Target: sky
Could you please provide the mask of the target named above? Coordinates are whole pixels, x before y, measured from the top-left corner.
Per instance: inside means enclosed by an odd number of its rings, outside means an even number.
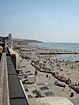
[[[44,41],[51,42],[68,42],[79,43],[79,0],[0,0],[0,35],[6,36],[7,35],[10,33],[13,35],[13,38],[28,39],[32,39]]]

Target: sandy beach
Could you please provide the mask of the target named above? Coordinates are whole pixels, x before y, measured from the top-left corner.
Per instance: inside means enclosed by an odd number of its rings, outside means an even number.
[[[59,72],[59,74],[63,74],[65,77],[70,78],[73,83],[79,83],[79,62],[71,61],[66,61],[62,60],[64,61],[60,61],[57,59],[52,59],[56,57],[56,55],[54,54],[41,55],[39,54],[40,52],[43,53],[47,52],[45,53],[49,52],[47,53],[52,52],[61,53],[59,52],[63,53],[67,53],[71,52],[72,54],[75,52],[71,51],[61,50],[62,49],[59,50],[55,49],[41,48],[37,46],[31,45],[27,45],[23,47],[22,45],[20,52],[19,50],[21,56],[27,59],[33,60],[36,61],[38,60],[41,65],[42,63],[45,67],[49,68],[54,71]]]
[[[21,59],[20,60],[20,68],[22,71],[21,75],[19,75],[19,79],[23,81],[26,80],[27,80],[25,76],[23,76],[24,74],[25,73],[29,71],[33,74],[35,75],[35,71],[37,70],[37,74],[35,78],[36,78],[36,82],[32,84],[23,83],[26,93],[28,98],[32,98],[36,97],[36,91],[39,91],[41,95],[41,97],[55,96],[64,97],[65,97],[72,101],[73,99],[77,99],[79,98],[79,94],[77,94],[77,92],[73,89],[68,86],[71,86],[73,84],[76,86],[78,86],[79,82],[79,62],[72,61],[68,61],[62,60],[64,61],[59,61],[56,57],[56,59],[54,58],[58,55],[54,54],[46,54],[42,55],[38,53],[41,52],[50,52],[51,49],[51,52],[55,52],[57,53],[61,52],[65,53],[69,53],[69,51],[62,50],[52,49],[44,48],[40,48],[37,46],[29,45],[23,46],[24,45],[20,46],[19,50],[18,51]],[[55,81],[59,79],[56,78],[56,76],[59,76],[66,79],[66,80],[70,79],[71,81],[71,83],[70,84],[66,83],[66,81],[62,83],[65,83],[65,88],[61,87],[62,86],[57,86],[55,85]],[[58,74],[56,75],[52,75],[51,72]],[[71,98],[71,93],[73,93],[73,95]],[[72,54],[75,52],[70,51]],[[35,65],[32,65],[33,64]],[[75,101],[74,102],[75,104]]]

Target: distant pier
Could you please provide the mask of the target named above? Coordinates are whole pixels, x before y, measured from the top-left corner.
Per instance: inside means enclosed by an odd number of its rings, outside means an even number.
[[[39,55],[47,55],[60,54],[79,54],[79,52],[60,52],[50,53],[42,52],[44,53],[39,53]]]

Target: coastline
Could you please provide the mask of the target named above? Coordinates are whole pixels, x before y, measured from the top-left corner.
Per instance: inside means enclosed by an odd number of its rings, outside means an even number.
[[[58,49],[53,49],[42,47],[42,48],[36,45],[27,45],[25,46],[20,46],[20,52],[19,52],[21,57],[27,59],[33,60],[35,61],[39,60],[39,63],[43,63],[45,66],[58,72],[61,74],[63,74],[67,77],[71,79],[73,82],[74,84],[75,82],[79,83],[79,62],[75,61],[69,61],[61,60],[60,62],[60,60],[56,58],[57,59],[52,59],[55,58],[57,55],[62,54],[71,54],[69,53],[74,54],[74,53],[77,54],[75,51],[70,51]],[[62,67],[63,69],[62,71],[60,70]]]
[[[54,96],[59,96],[68,98],[70,100],[79,98],[79,96],[73,88],[72,90],[72,84],[77,85],[75,84],[79,84],[79,62],[75,61],[64,60],[60,60],[57,58],[56,58],[58,54],[40,54],[41,52],[46,53],[44,52],[50,53],[48,52],[60,53],[60,52],[64,54],[65,53],[69,53],[71,52],[73,55],[74,51],[60,50],[62,49],[53,49],[42,47],[42,48],[37,45],[17,45],[15,48],[15,50],[17,50],[19,54],[21,59],[20,60],[20,69],[22,70],[22,74],[19,75],[20,80],[26,82],[23,84],[26,91],[28,87],[27,95],[28,99],[30,97],[35,97],[35,93],[33,93],[34,90],[38,90],[42,93],[40,94],[44,97],[47,97],[45,93],[41,90],[40,90],[40,86],[42,86],[43,85],[38,86],[39,83],[41,83],[45,85],[49,88],[49,92],[45,90],[48,93],[46,94],[51,94],[53,95],[54,92]],[[22,75],[26,74],[26,72],[31,71],[32,74],[35,74],[36,69],[37,71],[37,75],[35,76],[36,80],[35,83],[31,84],[28,84],[27,82],[27,78]],[[55,86],[55,81],[58,80],[65,84],[66,88],[60,87]],[[70,97],[70,95],[73,91],[74,95],[74,97]],[[69,79],[71,80],[71,84],[68,84],[67,81]],[[64,78],[61,81],[60,77]],[[59,75],[54,75],[56,73]],[[48,77],[45,76],[48,75]],[[70,89],[71,87],[71,91]],[[50,95],[48,95],[50,96],[52,96]],[[17,49],[18,48],[20,49]]]

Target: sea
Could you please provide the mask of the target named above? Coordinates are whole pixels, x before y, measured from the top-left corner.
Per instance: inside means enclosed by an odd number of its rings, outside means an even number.
[[[71,51],[79,52],[79,43],[49,43],[43,42],[45,43],[32,43],[30,44],[37,45],[40,47],[50,48],[59,49]],[[79,54],[61,54],[63,55],[58,55],[57,54],[56,59],[68,61],[79,61]]]

